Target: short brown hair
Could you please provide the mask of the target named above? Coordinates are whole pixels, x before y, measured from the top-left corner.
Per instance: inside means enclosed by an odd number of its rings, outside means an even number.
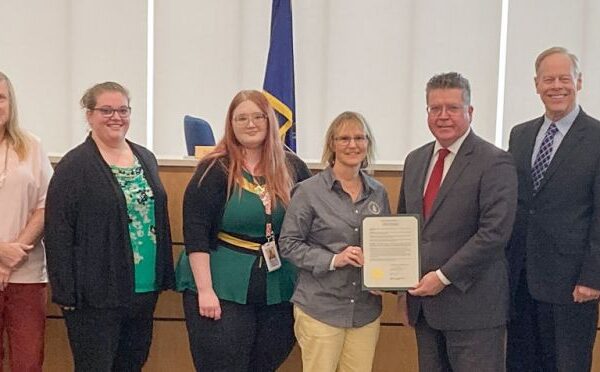
[[[129,91],[125,87],[118,83],[110,81],[106,81],[108,82],[99,83],[86,90],[80,101],[80,104],[83,109],[91,110],[95,108],[97,101],[99,95],[105,92],[118,92],[124,95],[127,98],[128,104],[130,101]]]
[[[466,78],[457,72],[448,72],[435,75],[427,82],[426,89],[426,102],[428,102],[428,98],[430,91],[437,89],[461,89],[462,93],[463,103],[466,105],[470,105],[471,99],[471,91],[470,84],[467,78]]]

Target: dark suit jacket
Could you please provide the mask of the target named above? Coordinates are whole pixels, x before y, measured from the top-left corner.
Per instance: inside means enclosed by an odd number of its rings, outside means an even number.
[[[545,302],[561,304],[573,303],[572,291],[577,283],[600,290],[600,122],[581,111],[556,151],[537,194],[533,195],[531,172],[531,161],[535,138],[545,118],[541,117],[516,126],[511,130],[509,151],[513,154],[517,168],[519,184],[517,217],[512,237],[507,250],[510,266],[511,291],[514,295],[522,271],[526,264],[529,291],[534,299]]]
[[[464,141],[445,177],[433,206],[431,216],[421,225],[421,262],[423,274],[440,269],[452,283],[435,296],[427,297],[408,297],[409,321],[414,325],[422,309],[430,327],[443,330],[460,330],[489,328],[505,324],[508,316],[508,275],[504,250],[510,235],[515,215],[517,194],[517,179],[512,157],[471,132]],[[427,171],[433,154],[434,143],[432,142],[410,153],[405,161],[398,212],[422,215],[422,203]]]

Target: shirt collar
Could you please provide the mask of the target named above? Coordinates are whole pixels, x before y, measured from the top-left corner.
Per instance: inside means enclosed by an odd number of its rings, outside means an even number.
[[[470,126],[467,131],[453,143],[450,146],[446,147],[452,154],[456,155],[458,152],[464,141],[471,131],[471,130]],[[433,155],[434,154],[435,155],[443,146],[436,140],[435,142]]]
[[[546,116],[544,116],[544,122],[543,124],[544,128],[548,128],[552,122],[554,122],[557,128],[562,135],[565,136],[575,120],[581,110],[579,105],[576,105],[574,109],[558,121],[553,121],[550,119]]]
[[[339,183],[336,179],[331,166],[326,167],[321,173],[323,174],[323,178],[329,190],[333,188],[337,181]],[[364,190],[369,192],[373,191],[376,186],[371,178],[366,175],[364,170],[361,169],[359,172],[363,186]]]

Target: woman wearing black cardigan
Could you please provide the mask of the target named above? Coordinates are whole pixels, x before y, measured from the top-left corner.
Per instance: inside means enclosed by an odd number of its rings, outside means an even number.
[[[152,336],[153,314],[159,291],[173,288],[174,278],[166,194],[158,176],[158,165],[152,153],[143,147],[126,140],[130,114],[129,95],[126,89],[117,83],[107,82],[91,87],[81,100],[91,131],[86,141],[67,153],[57,166],[49,187],[46,208],[46,228],[45,235],[48,269],[52,292],[52,300],[62,308],[77,371],[140,371],[148,356]]]

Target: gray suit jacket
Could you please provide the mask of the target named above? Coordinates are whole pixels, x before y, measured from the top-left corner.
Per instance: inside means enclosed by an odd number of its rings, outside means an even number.
[[[511,155],[478,137],[471,131],[464,141],[444,179],[433,206],[430,217],[421,223],[421,257],[422,275],[439,268],[452,283],[435,296],[421,297],[408,296],[409,322],[414,325],[421,311],[432,328],[443,330],[458,330],[490,328],[505,324],[508,316],[508,287],[507,266],[504,250],[511,233],[516,211],[517,197],[517,176]],[[423,196],[427,172],[433,153],[434,146],[432,142],[410,153],[406,158],[401,188],[398,212],[422,215]]]

